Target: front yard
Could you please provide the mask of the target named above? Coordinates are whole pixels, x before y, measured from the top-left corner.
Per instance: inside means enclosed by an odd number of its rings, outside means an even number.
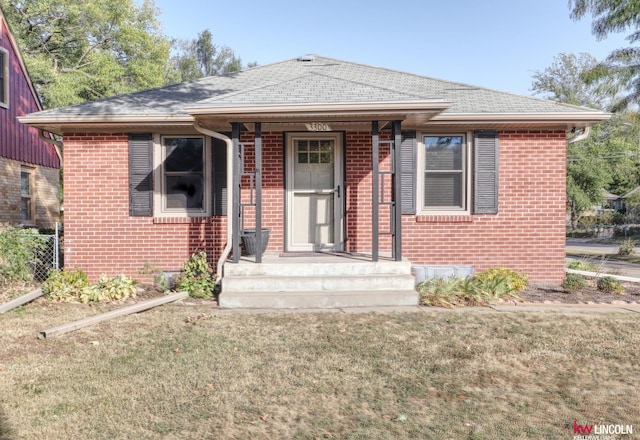
[[[640,321],[637,314],[496,313],[481,309],[401,314],[223,314],[212,306],[164,306],[47,340],[37,340],[36,331],[93,314],[107,307],[39,301],[0,316],[0,439],[10,430],[15,438],[57,439],[62,438],[434,438],[451,439],[572,438],[574,424],[620,424],[640,426],[640,365],[636,359],[640,338]]]

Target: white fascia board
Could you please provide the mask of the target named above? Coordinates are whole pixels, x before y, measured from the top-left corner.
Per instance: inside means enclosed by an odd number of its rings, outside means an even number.
[[[357,114],[398,113],[412,113],[440,111],[444,110],[451,106],[452,102],[441,100],[432,100],[428,101],[410,101],[388,102],[355,103],[293,104],[269,104],[257,105],[253,104],[241,105],[208,105],[204,104],[185,108],[190,115],[235,116],[244,114],[269,116],[274,115],[282,116],[309,115],[331,115],[344,114],[345,116]]]
[[[599,111],[589,112],[569,112],[547,113],[442,113],[435,116],[430,120],[433,122],[529,122],[599,122],[607,120],[611,118],[613,114]]]
[[[190,124],[194,123],[194,117],[190,115],[182,115],[178,116],[172,115],[151,115],[135,116],[131,115],[119,116],[102,115],[98,116],[84,115],[62,116],[54,116],[38,115],[37,114],[23,116],[16,118],[23,124],[35,126],[52,124],[57,125],[90,124],[134,124],[138,123],[145,124],[179,123]]]

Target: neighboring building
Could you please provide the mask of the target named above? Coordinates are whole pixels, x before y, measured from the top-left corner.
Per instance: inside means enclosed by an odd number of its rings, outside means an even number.
[[[603,206],[599,210],[600,212],[607,211],[620,211],[623,207],[623,197],[617,195],[609,192],[603,189],[603,191],[605,202]]]
[[[40,103],[22,59],[17,45],[4,16],[0,9],[0,225],[18,225],[50,228],[60,220],[59,185],[59,174],[60,162],[55,146],[41,139],[38,130],[18,122],[17,118],[41,110]]]
[[[90,275],[125,273],[135,276],[146,261],[167,271],[178,270],[192,251],[202,248],[225,264],[221,300],[226,305],[264,304],[256,296],[282,298],[281,290],[322,290],[328,299],[334,290],[346,289],[346,277],[335,262],[320,281],[310,275],[325,253],[346,257],[343,263],[359,258],[373,263],[367,270],[380,270],[379,262],[402,260],[443,270],[472,266],[476,271],[500,265],[527,273],[532,282],[560,282],[564,276],[566,131],[585,128],[609,118],[608,113],[319,56],[307,56],[229,74],[28,115],[21,122],[65,137],[65,267],[80,267]],[[240,260],[240,237],[257,224],[269,229],[266,263],[260,260],[251,266]],[[301,262],[293,272],[299,282],[294,288],[282,284],[275,266]],[[260,291],[244,303],[231,300],[234,290]],[[235,278],[251,272],[254,280],[237,289]],[[387,277],[370,275],[389,290],[396,288]],[[355,283],[352,289],[370,292],[370,286]],[[232,255],[227,262],[225,244],[232,246]]]

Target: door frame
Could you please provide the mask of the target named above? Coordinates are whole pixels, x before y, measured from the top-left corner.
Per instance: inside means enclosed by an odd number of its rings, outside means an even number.
[[[284,191],[285,213],[284,248],[285,252],[343,252],[345,238],[345,184],[345,138],[343,132],[330,131],[326,132],[286,132],[284,137],[285,169],[285,180]],[[334,188],[339,188],[334,194],[334,241],[333,246],[321,249],[315,249],[311,247],[303,250],[300,246],[295,246],[292,242],[293,233],[292,229],[293,221],[293,187],[293,175],[295,160],[295,140],[321,140],[330,139],[334,141],[335,148],[334,155]]]

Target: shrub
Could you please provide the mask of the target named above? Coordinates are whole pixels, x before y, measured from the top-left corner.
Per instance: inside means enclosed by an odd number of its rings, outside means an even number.
[[[135,286],[137,281],[123,275],[119,275],[112,278],[102,276],[97,284],[93,285],[88,281],[87,277],[82,270],[78,269],[72,270],[56,270],[52,271],[42,287],[43,293],[50,299],[60,302],[79,301],[84,303],[91,302],[107,302],[120,300],[136,296],[137,292]]]
[[[562,283],[562,288],[568,292],[572,292],[586,287],[587,285],[586,281],[583,276],[576,274],[566,274],[564,279]]]
[[[137,293],[136,286],[137,282],[131,278],[123,275],[119,275],[111,278],[101,276],[97,284],[85,287],[81,292],[79,296],[79,300],[84,303],[89,302],[102,302],[117,301],[129,298],[134,298]]]
[[[450,307],[460,305],[485,305],[492,301],[508,298],[517,298],[516,292],[523,290],[527,285],[527,277],[512,270],[499,267],[482,272],[473,277],[465,279],[453,278],[428,280],[418,285],[417,289],[420,295],[420,303],[424,305]]]
[[[36,230],[28,229],[21,229],[13,227],[8,227],[0,233],[0,287],[12,283],[29,283],[33,281],[33,269],[38,263],[37,254],[45,248],[45,242],[41,240]]]
[[[420,303],[424,305],[434,306],[449,307],[459,305],[463,305],[466,303],[459,293],[461,280],[453,277],[451,278],[447,278],[427,280],[419,284],[417,288],[420,298]]]
[[[619,280],[612,277],[603,277],[598,280],[596,285],[598,290],[607,293],[624,294],[624,288]]]
[[[497,268],[492,268],[478,274],[474,277],[482,288],[487,289],[491,296],[498,297],[510,294],[524,290],[528,284],[528,280],[526,274],[520,274],[513,270],[502,267]]]
[[[618,255],[623,256],[629,256],[634,254],[635,253],[635,249],[636,241],[630,238],[626,238],[620,245],[618,251]]]
[[[187,291],[191,297],[198,298],[209,298],[213,296],[216,282],[216,278],[211,267],[208,262],[206,252],[199,251],[192,254],[185,264],[181,272],[176,279],[176,286],[177,290]]]
[[[69,270],[66,269],[62,270],[52,270],[42,286],[42,290],[44,295],[53,301],[64,302],[79,300],[80,296],[84,290],[88,288],[90,284],[86,275],[82,270],[78,269]]]
[[[595,272],[597,271],[597,267],[595,264],[588,261],[582,260],[575,260],[571,262],[566,266],[570,269],[585,271],[590,272]]]

